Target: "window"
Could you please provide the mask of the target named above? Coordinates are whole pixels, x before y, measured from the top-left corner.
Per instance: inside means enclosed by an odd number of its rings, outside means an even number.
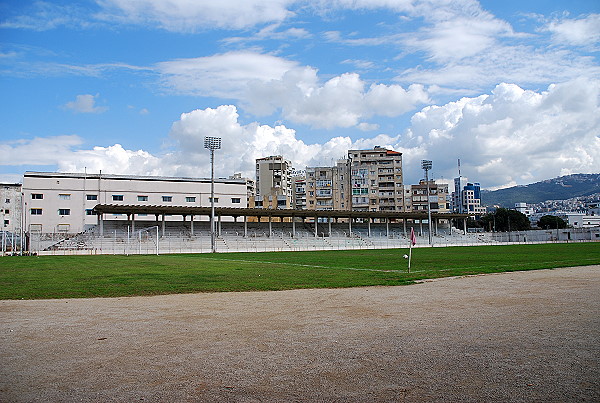
[[[68,232],[70,228],[70,224],[58,224],[58,228],[57,228],[59,232]]]
[[[33,199],[39,200],[43,199],[43,194],[33,194],[32,192],[31,197]]]
[[[112,195],[112,200],[115,201],[122,201],[124,200],[124,196],[122,195]]]
[[[42,230],[42,224],[31,224],[30,227],[30,231],[33,232],[41,232]]]
[[[58,212],[58,214],[62,216],[69,215],[70,215],[70,209],[59,209]]]
[[[138,201],[143,202],[148,201],[148,196],[146,195],[138,195],[137,198]]]
[[[59,199],[62,200],[70,200],[71,196],[70,194],[59,194]]]
[[[186,197],[185,200],[187,202],[196,202],[196,197]]]
[[[218,203],[219,202],[219,198],[217,197],[214,198],[214,203]],[[212,198],[209,197],[209,202],[212,202]]]
[[[94,215],[94,210],[92,209],[86,209],[85,212],[86,215]]]
[[[4,213],[7,215],[10,213],[9,209],[5,209]]]
[[[40,208],[32,208],[30,211],[31,215],[42,215],[42,209]]]
[[[232,198],[231,201],[232,204],[237,204],[241,203],[241,198]]]
[[[10,199],[8,198],[6,198],[5,201],[5,203],[10,203]]]
[[[330,180],[317,180],[316,182],[316,186],[319,187],[331,187],[332,185],[332,181]]]
[[[9,224],[9,220],[7,219],[5,220],[4,221],[4,226],[8,226]]]
[[[165,202],[172,202],[172,196],[162,196],[162,201]]]
[[[88,194],[87,196],[86,194],[86,199],[89,200],[97,200],[98,198],[98,196],[94,194]]]

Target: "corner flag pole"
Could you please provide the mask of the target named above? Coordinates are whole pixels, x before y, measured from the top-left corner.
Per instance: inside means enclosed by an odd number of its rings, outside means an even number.
[[[411,228],[410,245],[408,263],[408,273],[410,273],[411,264],[412,252],[412,248],[416,243],[416,237],[414,231],[414,227]]]

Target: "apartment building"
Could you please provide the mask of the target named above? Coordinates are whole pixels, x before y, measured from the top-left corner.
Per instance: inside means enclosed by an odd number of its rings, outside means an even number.
[[[313,210],[351,210],[349,188],[349,161],[345,159],[338,161],[334,167],[312,167],[306,169],[306,209]]]
[[[25,227],[28,231],[50,233],[58,232],[67,233],[78,233],[98,223],[94,207],[99,204],[108,204],[146,206],[189,206],[206,207],[211,205],[211,179],[96,174],[25,172],[22,190],[25,209]],[[241,179],[215,179],[215,207],[248,207],[247,182]],[[104,220],[127,220],[128,216],[120,214],[104,214]],[[137,214],[135,219],[141,221],[156,221],[155,215]],[[165,220],[181,220],[181,216],[167,216]]]
[[[351,199],[351,209],[359,211],[403,211],[404,196],[402,168],[402,153],[385,149],[381,147],[376,147],[371,150],[349,150],[348,155],[350,175]]]
[[[306,178],[304,175],[300,175],[293,178],[293,202],[294,200],[293,208],[299,210],[304,210],[307,208],[306,191]]]
[[[256,194],[254,206],[258,208],[288,209],[293,207],[293,171],[291,162],[285,159],[281,156],[271,156],[262,158],[256,160]]]
[[[405,211],[414,212],[427,212],[427,204],[428,200],[427,193],[428,192],[427,187],[429,187],[429,201],[431,212],[440,213],[447,213],[451,211],[451,206],[448,200],[448,184],[439,184],[432,180],[426,181],[421,179],[418,185],[409,185],[405,187]]]
[[[21,227],[22,211],[22,185],[18,183],[0,183],[0,217],[1,231],[7,231],[13,233],[20,231]]]

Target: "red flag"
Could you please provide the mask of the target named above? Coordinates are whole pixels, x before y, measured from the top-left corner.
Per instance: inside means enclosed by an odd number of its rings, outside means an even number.
[[[411,228],[411,238],[410,236],[411,244],[412,246],[416,245],[416,237],[414,232],[414,228]]]

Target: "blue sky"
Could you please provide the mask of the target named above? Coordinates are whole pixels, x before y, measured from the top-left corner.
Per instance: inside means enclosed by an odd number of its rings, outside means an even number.
[[[149,175],[210,176],[209,157],[201,142],[205,135],[223,136],[223,150],[217,151],[217,175],[228,176],[238,171],[252,178],[255,158],[280,154],[291,160],[297,168],[330,164],[351,149],[385,146],[403,152],[406,183],[416,183],[421,178],[420,159],[433,159],[433,177],[449,179],[457,174],[457,159],[461,158],[462,174],[488,188],[525,184],[565,174],[600,172],[600,2],[596,0],[561,1],[379,0],[302,1],[298,0],[224,0],[217,2],[175,0],[0,1],[0,181],[18,181],[25,170],[120,173]]]

